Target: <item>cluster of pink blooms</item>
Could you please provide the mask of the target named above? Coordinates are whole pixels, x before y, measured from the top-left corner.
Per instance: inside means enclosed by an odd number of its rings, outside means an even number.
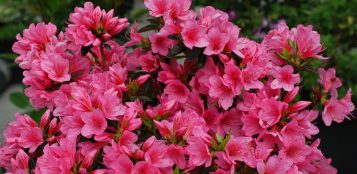
[[[113,11],[107,12],[89,2],[78,8],[70,15],[65,32],[57,32],[56,26],[50,23],[31,24],[18,38],[12,49],[20,56],[15,60],[24,71],[25,92],[35,109],[47,109],[38,124],[28,115],[16,114],[16,121],[9,123],[4,133],[4,143],[0,148],[0,168],[10,174],[178,174],[182,173],[219,174],[251,173],[268,174],[332,174],[338,171],[331,166],[331,159],[325,158],[318,148],[320,141],[314,137],[320,130],[312,123],[320,115],[327,126],[333,121],[340,123],[354,111],[350,89],[343,98],[338,96],[337,89],[342,85],[340,79],[335,76],[335,69],[318,69],[320,87],[314,90],[314,98],[310,101],[297,99],[304,80],[301,75],[310,62],[328,58],[321,56],[322,47],[319,34],[309,26],[300,25],[290,30],[284,22],[266,35],[261,43],[239,36],[240,28],[229,21],[226,13],[209,6],[200,9],[198,14],[190,9],[191,0],[143,0],[152,17],[150,21],[157,27],[143,36],[137,29],[137,23],[127,30],[129,20],[113,17]],[[123,34],[127,39],[125,43],[117,43]]]

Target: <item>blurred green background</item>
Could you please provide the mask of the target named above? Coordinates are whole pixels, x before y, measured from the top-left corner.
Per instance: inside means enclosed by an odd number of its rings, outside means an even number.
[[[322,43],[326,49],[323,54],[331,59],[326,66],[337,68],[337,75],[342,79],[344,91],[348,88],[352,88],[353,92],[357,90],[357,0],[245,0],[193,0],[193,5],[195,9],[201,6],[211,5],[228,13],[232,21],[242,28],[241,34],[258,41],[262,40],[263,35],[272,28],[280,21],[285,21],[291,28],[299,24],[309,24],[313,25],[315,30],[321,34]],[[23,29],[27,28],[29,24],[42,21],[55,23],[60,30],[65,26],[69,13],[73,10],[75,6],[80,6],[86,1],[82,0],[0,0],[0,101],[10,99],[1,94],[8,90],[16,84],[20,84],[22,79],[22,72],[13,61],[16,55],[12,54],[11,47],[14,42],[17,33],[21,33]],[[333,165],[337,167],[340,171],[339,173],[351,173],[351,171],[357,171],[357,147],[357,139],[353,132],[357,132],[357,126],[356,119],[326,128],[319,123],[321,130],[319,137],[323,140],[321,147],[326,156],[333,158]],[[114,9],[117,15],[128,18],[132,21],[148,13],[144,8],[142,0],[93,0],[92,2],[107,10]],[[10,95],[11,101],[17,106],[27,111],[29,107],[25,97],[19,93]],[[0,110],[0,122],[4,123],[3,115],[4,111]],[[353,94],[353,101],[357,104],[357,97]]]

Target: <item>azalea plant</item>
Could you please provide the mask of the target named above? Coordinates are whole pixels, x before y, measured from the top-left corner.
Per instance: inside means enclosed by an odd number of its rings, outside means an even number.
[[[293,28],[281,23],[267,34],[261,43],[239,36],[240,28],[230,22],[228,14],[209,6],[201,8],[198,13],[190,9],[191,0],[144,0],[150,14],[149,24],[139,29],[136,23],[129,27],[128,19],[115,17],[113,10],[107,12],[89,2],[77,8],[70,14],[65,31],[58,32],[56,26],[51,23],[32,24],[17,36],[17,41],[13,46],[13,51],[19,55],[15,61],[24,71],[25,92],[34,108],[46,110],[37,123],[30,115],[16,114],[16,121],[9,123],[4,133],[5,142],[0,148],[0,170],[5,173],[66,174],[171,174],[189,173],[194,174],[255,174],[299,174],[303,173],[332,174],[338,172],[331,164],[331,159],[326,158],[318,148],[320,140],[314,136],[319,132],[313,121],[320,116],[328,127],[333,121],[339,123],[349,118],[354,109],[350,90],[342,97],[338,91],[342,84],[333,68],[316,67],[316,62],[329,60],[321,54],[323,50],[318,33],[310,26],[299,25]],[[310,91],[311,96],[300,96],[298,91],[304,88],[305,80],[303,74],[311,74],[319,84]]]

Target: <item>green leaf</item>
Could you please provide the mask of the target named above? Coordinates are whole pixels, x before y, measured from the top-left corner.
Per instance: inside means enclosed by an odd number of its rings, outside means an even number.
[[[151,25],[147,25],[138,30],[139,34],[140,33],[148,31],[157,29],[159,27],[157,25],[149,24]]]
[[[10,101],[16,106],[20,108],[24,109],[30,106],[29,103],[28,97],[23,93],[21,92],[15,92],[10,94]]]
[[[17,55],[12,53],[1,53],[0,55],[0,59],[5,59],[13,61],[16,59]]]
[[[33,119],[33,120],[39,124],[41,120],[42,115],[43,115],[46,110],[47,109],[42,109],[38,111],[37,111],[33,109],[27,112],[24,113],[28,115]]]

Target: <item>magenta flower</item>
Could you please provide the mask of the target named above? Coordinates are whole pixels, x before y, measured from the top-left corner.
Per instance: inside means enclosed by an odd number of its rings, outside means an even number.
[[[300,82],[300,78],[299,74],[293,74],[294,72],[294,70],[292,66],[288,65],[285,66],[276,70],[272,72],[274,73],[272,74],[275,79],[272,81],[271,85],[272,89],[277,89],[282,88],[286,91],[290,91],[293,90],[294,86]]]
[[[342,86],[342,83],[340,79],[336,77],[336,72],[334,68],[329,68],[326,72],[324,69],[320,68],[319,68],[318,73],[319,71],[319,78],[320,76],[319,82],[324,88],[324,90],[327,94],[330,91],[334,91],[338,88]]]
[[[176,42],[176,41],[171,39],[166,36],[161,35],[157,34],[153,34],[149,37],[151,44],[153,54],[154,53],[158,53],[165,56],[169,53],[169,50],[173,47]]]
[[[220,54],[223,50],[225,46],[228,42],[229,41],[229,37],[226,34],[222,33],[218,27],[214,27],[210,29],[209,29],[207,34],[208,38],[208,46],[205,48],[204,53],[206,55],[216,55]]]
[[[89,112],[82,115],[81,117],[82,121],[83,119],[84,125],[81,131],[81,134],[86,137],[89,138],[93,135],[99,135],[103,133],[107,127],[107,123],[105,119],[105,117],[102,111],[98,110],[94,110],[93,112]]]
[[[231,106],[232,106],[233,102],[234,94],[232,89],[223,79],[223,78],[216,75],[209,77],[209,80],[211,87],[209,91],[209,95],[214,98],[218,99],[218,102],[221,107],[226,110]]]
[[[302,97],[299,91],[306,80],[305,75],[316,71],[305,68],[315,68],[307,58],[322,58],[320,35],[309,26],[299,25],[291,30],[285,23],[281,23],[267,34],[261,43],[239,35],[241,28],[229,21],[229,14],[210,6],[195,10],[191,9],[192,0],[143,0],[150,14],[149,25],[146,29],[153,28],[147,35],[139,33],[136,22],[129,31],[120,34],[129,24],[127,19],[115,17],[113,9],[107,12],[89,2],[71,12],[64,34],[52,24],[32,24],[18,37],[12,49],[18,54],[16,61],[24,71],[24,93],[36,110],[46,110],[37,124],[33,116],[16,114],[16,120],[10,123],[4,132],[4,143],[0,145],[0,171],[7,173],[65,174],[69,173],[92,174],[158,174],[191,173],[230,174],[237,173],[286,174],[319,173],[334,174],[338,172],[318,148],[320,140],[313,137],[320,131],[315,123],[319,115],[328,127],[333,121],[339,123],[350,117],[354,109],[351,89],[342,99],[337,95],[342,84],[333,68],[320,67],[318,84],[308,94]]]
[[[209,44],[207,40],[206,29],[203,27],[194,22],[190,22],[186,23],[181,33],[185,46],[191,49],[194,47],[198,47],[201,48],[206,46]]]

